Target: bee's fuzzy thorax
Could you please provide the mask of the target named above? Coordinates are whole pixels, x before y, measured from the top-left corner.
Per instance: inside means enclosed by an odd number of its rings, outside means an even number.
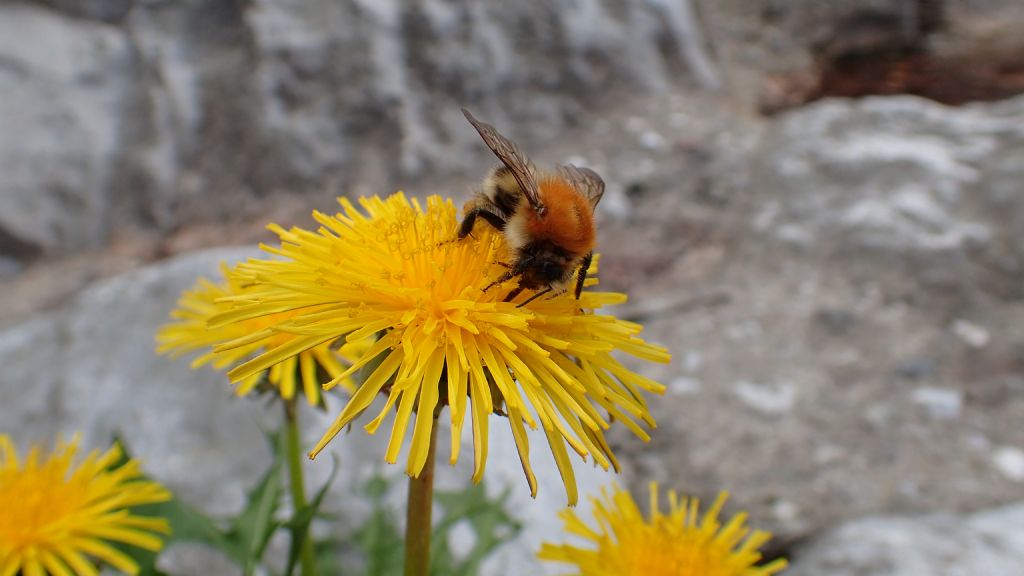
[[[576,258],[593,250],[595,239],[595,230],[592,207],[587,199],[561,178],[549,177],[539,182],[539,195],[547,210],[543,217],[531,211],[527,212],[524,232],[532,239],[547,240],[563,249]]]
[[[518,305],[523,306],[545,293],[559,294],[569,289],[574,277],[575,298],[579,299],[584,286],[595,243],[594,210],[604,193],[605,183],[594,170],[569,164],[558,166],[551,172],[540,171],[516,145],[503,136],[492,125],[479,121],[463,108],[463,113],[502,164],[488,173],[479,192],[467,208],[458,231],[458,238],[462,239],[471,234],[476,219],[482,219],[505,236],[512,260],[506,264],[507,270],[490,287],[518,277],[518,286],[507,294],[505,301],[511,301],[526,289],[537,291]]]

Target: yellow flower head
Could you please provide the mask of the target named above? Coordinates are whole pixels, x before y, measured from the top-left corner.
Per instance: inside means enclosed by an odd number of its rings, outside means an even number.
[[[132,515],[130,507],[170,500],[171,494],[159,484],[143,479],[138,461],[130,460],[114,468],[122,458],[122,451],[116,444],[105,453],[91,452],[77,468],[72,467],[78,442],[59,443],[47,460],[43,461],[39,447],[32,447],[24,461],[20,461],[11,438],[0,434],[0,576],[26,575],[86,576],[99,574],[92,558],[106,563],[124,573],[137,574],[138,567],[134,560],[112,546],[111,543],[126,544],[157,552],[164,543],[156,533],[168,534],[170,530],[166,520]]]
[[[201,348],[207,350],[191,363],[194,369],[210,363],[216,370],[234,366],[266,348],[274,348],[290,342],[294,337],[288,333],[278,332],[250,343],[238,345],[226,351],[215,353],[213,347],[222,343],[264,333],[267,327],[294,315],[294,312],[273,314],[212,329],[208,327],[208,320],[215,315],[231,310],[232,304],[228,299],[245,293],[248,288],[230,273],[230,269],[222,264],[222,272],[226,280],[219,284],[201,277],[192,289],[185,291],[179,299],[178,306],[170,315],[174,322],[164,325],[157,333],[158,353],[169,353],[173,358]],[[344,372],[346,366],[340,360],[352,360],[356,348],[350,345],[333,352],[328,341],[288,358],[264,371],[255,372],[240,382],[235,391],[238,396],[246,395],[265,379],[286,399],[293,399],[300,380],[305,397],[310,405],[318,405],[321,398],[321,379],[317,376],[320,368],[333,379]],[[345,378],[339,382],[348,390],[355,390],[351,380]]]
[[[267,338],[286,333],[294,339],[228,372],[232,380],[242,380],[304,351],[342,337],[349,343],[371,342],[350,369],[325,386],[330,387],[366,365],[369,374],[311,453],[313,457],[341,430],[365,411],[381,391],[388,396],[384,408],[364,427],[373,434],[394,408],[395,414],[385,459],[396,463],[409,426],[414,421],[406,472],[418,477],[427,459],[434,417],[444,405],[450,406],[452,464],[457,460],[465,416],[470,415],[474,441],[474,482],[482,478],[488,447],[488,415],[496,412],[507,416],[532,493],[536,495],[536,481],[530,466],[526,426],[543,428],[573,505],[577,501],[576,486],[566,447],[606,468],[618,466],[603,434],[613,420],[622,423],[640,437],[648,439],[641,424],[655,425],[640,392],[663,392],[663,386],[625,368],[612,354],[616,349],[650,361],[667,362],[670,354],[637,338],[641,326],[591,311],[625,301],[625,295],[585,291],[578,301],[570,294],[538,299],[523,307],[503,300],[516,285],[515,280],[484,290],[507,270],[506,246],[501,235],[482,225],[465,240],[457,240],[458,213],[451,201],[429,197],[426,208],[399,193],[386,198],[361,198],[362,212],[346,199],[339,199],[344,211],[334,216],[313,213],[321,227],[316,232],[270,226],[283,240],[280,248],[263,247],[281,260],[252,260],[237,269],[254,287],[236,300],[240,305],[210,321],[216,327],[287,312],[294,314],[261,333]],[[242,338],[217,349],[254,342],[254,338]],[[520,303],[532,295],[529,290],[515,300]]]
[[[544,543],[538,555],[543,560],[576,565],[578,576],[770,576],[783,570],[788,563],[783,559],[777,559],[764,566],[754,566],[762,558],[758,549],[770,539],[771,534],[760,530],[754,531],[745,526],[746,515],[740,512],[723,527],[718,518],[727,497],[726,493],[721,493],[703,517],[699,518],[699,500],[680,498],[675,491],[669,491],[669,512],[663,515],[659,509],[657,484],[650,485],[650,518],[645,521],[630,493],[615,486],[610,496],[607,490],[602,490],[602,498],[591,498],[594,516],[598,525],[595,529],[587,525],[571,510],[565,510],[560,514],[567,532],[591,541],[597,549]]]

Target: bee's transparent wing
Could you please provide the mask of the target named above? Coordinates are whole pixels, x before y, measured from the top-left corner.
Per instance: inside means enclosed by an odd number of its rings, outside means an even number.
[[[532,208],[542,215],[545,208],[539,197],[535,174],[536,170],[527,156],[519,150],[515,144],[497,132],[493,126],[478,120],[464,107],[461,111],[478,132],[486,144],[499,159],[510,171],[525,195]]]
[[[571,165],[561,166],[558,169],[559,174],[589,199],[592,208],[596,208],[604,193],[605,184],[602,178],[595,172],[588,168],[582,168]]]

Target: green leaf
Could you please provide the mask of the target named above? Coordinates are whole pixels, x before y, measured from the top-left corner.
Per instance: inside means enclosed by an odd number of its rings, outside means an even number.
[[[400,532],[391,510],[386,507],[384,500],[390,484],[383,476],[377,475],[366,482],[362,490],[371,501],[371,515],[353,535],[353,541],[366,557],[366,576],[390,576],[403,573],[404,551],[404,537]]]
[[[506,511],[510,490],[506,490],[493,500],[488,496],[483,482],[461,491],[435,492],[435,500],[443,510],[441,518],[434,527],[431,552],[431,574],[448,576],[473,576],[478,573],[483,560],[499,545],[515,536],[522,526]],[[461,521],[467,521],[476,535],[474,546],[462,561],[457,561],[448,546],[448,533]]]
[[[236,551],[235,559],[242,565],[244,574],[252,574],[259,562],[273,533],[281,524],[275,520],[283,489],[282,474],[282,443],[284,439],[283,433],[267,433],[272,447],[274,458],[271,466],[256,485],[247,495],[246,505],[240,514],[231,520],[230,527],[226,537]]]
[[[310,526],[320,508],[329,488],[335,479],[338,471],[338,459],[332,456],[332,469],[328,479],[315,495],[312,501],[305,506],[294,511],[291,519],[286,525],[291,533],[291,541],[285,575],[291,576],[298,560],[304,539],[310,536]]]
[[[348,547],[348,543],[339,536],[331,536],[323,539],[314,541],[314,554],[316,561],[317,573],[322,575],[337,576],[342,576],[350,573],[351,568],[339,552]]]
[[[145,510],[148,515],[163,517],[168,520],[172,530],[171,541],[189,541],[205,543],[220,550],[229,556],[233,556],[233,551],[217,521],[176,498],[163,503],[140,507],[139,510]]]
[[[484,559],[498,546],[516,535],[522,526],[507,511],[510,489],[492,499],[488,497],[485,487],[482,483],[460,491],[436,492],[434,498],[440,509],[440,516],[435,523],[431,543],[431,574],[435,576],[476,576]],[[390,576],[403,573],[404,551],[404,536],[400,531],[394,513],[386,507],[384,499],[389,489],[389,480],[377,475],[364,485],[363,491],[371,501],[372,509],[370,517],[353,535],[353,539],[367,559],[366,576]],[[448,536],[453,527],[464,521],[468,522],[475,535],[474,546],[464,558],[458,560],[448,546]]]

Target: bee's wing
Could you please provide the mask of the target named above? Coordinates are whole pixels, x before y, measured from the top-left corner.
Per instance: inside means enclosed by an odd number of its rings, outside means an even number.
[[[561,166],[558,169],[559,174],[570,183],[589,200],[592,208],[596,208],[604,193],[605,184],[602,178],[595,172],[588,168],[582,168],[571,165]]]
[[[515,144],[498,133],[492,125],[479,121],[464,107],[461,111],[478,132],[486,144],[510,171],[533,209],[540,214],[544,214],[544,206],[539,197],[535,174],[536,170],[527,156],[521,152]]]

